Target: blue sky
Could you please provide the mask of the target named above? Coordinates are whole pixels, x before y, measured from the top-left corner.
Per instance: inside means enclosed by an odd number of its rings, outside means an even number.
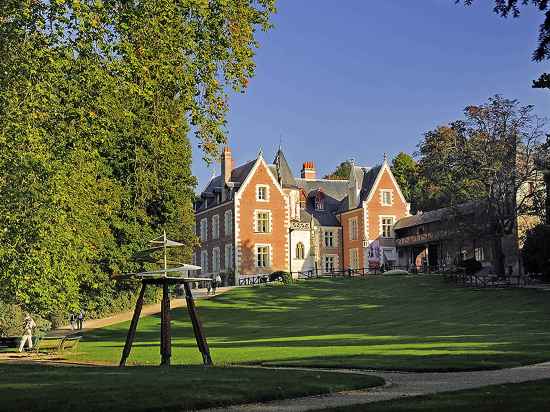
[[[315,161],[319,175],[326,174],[342,161],[354,157],[359,165],[379,164],[385,152],[391,157],[401,151],[412,153],[424,132],[461,116],[464,106],[481,103],[494,94],[519,99],[522,104],[533,104],[540,115],[550,114],[550,92],[530,88],[531,81],[548,68],[548,63],[532,63],[529,58],[536,45],[538,30],[542,17],[533,7],[525,8],[520,19],[502,19],[492,12],[493,0],[477,0],[471,8],[455,4],[453,0],[350,0],[338,2],[331,0],[279,0],[274,29],[259,36],[261,46],[256,55],[257,69],[246,94],[231,94],[228,120],[229,144],[237,164],[253,159],[261,147],[267,160],[272,161],[281,136],[285,153],[296,175],[304,161]],[[219,164],[208,166],[202,161],[196,139],[192,138],[194,147],[193,172],[199,179],[198,191],[208,182],[214,167],[219,174]]]

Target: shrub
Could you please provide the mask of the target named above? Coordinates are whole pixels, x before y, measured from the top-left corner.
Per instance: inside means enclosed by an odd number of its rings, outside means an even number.
[[[293,279],[291,274],[285,271],[278,271],[271,273],[269,276],[269,281],[271,282],[276,281],[280,281],[284,283],[285,284],[289,284],[293,282]]]
[[[18,336],[23,333],[25,312],[19,305],[14,304],[10,304],[0,301],[0,336]],[[39,316],[40,315],[31,314],[32,317],[36,324],[35,332],[44,333],[51,329],[51,322]]]
[[[545,225],[541,224],[528,231],[527,236],[522,251],[522,256],[525,268],[527,272],[536,273],[542,273],[545,279],[550,279],[550,225]]]
[[[470,258],[472,259],[467,259],[463,261],[459,264],[459,266],[465,269],[466,274],[471,275],[476,273],[482,269],[482,264],[474,258]]]

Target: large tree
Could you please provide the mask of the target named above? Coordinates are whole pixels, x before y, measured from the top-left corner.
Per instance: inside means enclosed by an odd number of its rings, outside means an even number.
[[[399,185],[404,196],[408,202],[414,202],[414,197],[418,179],[417,163],[412,156],[404,152],[400,152],[392,159],[391,169]]]
[[[540,12],[544,14],[544,19],[539,28],[538,44],[532,55],[533,60],[539,62],[550,59],[550,1],[546,0],[494,0],[494,12],[505,18],[511,16],[515,18],[519,17],[521,13],[521,6],[525,7],[531,5],[537,8]],[[542,73],[539,78],[533,82],[533,87],[538,88],[550,88],[550,73]],[[455,3],[463,3],[470,7],[476,0],[455,0]]]
[[[543,211],[544,187],[537,169],[536,160],[543,149],[544,122],[534,115],[532,106],[520,106],[517,101],[495,96],[482,105],[470,106],[465,109],[463,119],[441,127],[427,133],[419,146],[419,173],[424,186],[424,203],[439,207],[454,206],[469,201],[476,201],[487,223],[482,230],[494,234],[494,253],[497,272],[502,273],[504,259],[501,239],[517,235],[517,216],[539,216]]]
[[[254,72],[255,35],[257,28],[269,29],[269,19],[274,10],[274,0],[23,0],[3,0],[0,4],[0,184],[0,298],[48,315],[85,305],[91,311],[99,311],[131,285],[115,285],[110,279],[111,274],[136,267],[128,258],[163,228],[187,245],[182,257],[189,257],[194,242],[192,200],[195,180],[190,171],[191,151],[187,135],[193,130],[208,161],[216,155],[219,144],[225,141],[225,116],[228,109],[227,90],[243,91]]]
[[[346,160],[340,163],[333,172],[329,174],[324,176],[324,179],[335,180],[348,180],[351,172],[352,163],[351,162]]]

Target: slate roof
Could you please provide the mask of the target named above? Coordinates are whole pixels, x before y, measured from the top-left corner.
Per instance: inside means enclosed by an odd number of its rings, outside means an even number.
[[[397,230],[407,228],[430,223],[441,221],[447,217],[451,217],[453,213],[462,214],[467,214],[475,212],[479,205],[479,202],[473,201],[458,205],[454,207],[448,207],[422,213],[418,213],[414,215],[403,218],[397,221],[393,229]]]
[[[283,188],[296,188],[297,184],[289,165],[280,147],[277,152],[274,160],[272,165],[270,165],[270,168],[279,182]]]
[[[361,180],[358,180],[360,189],[360,202],[366,200],[370,193],[372,189],[376,179],[382,167],[383,166],[379,165],[372,168],[360,167],[355,167],[362,170],[362,175]]]
[[[340,225],[335,215],[340,211],[344,199],[347,199],[347,180],[337,180],[315,179],[315,180],[299,178],[295,178],[298,187],[302,189],[307,193],[306,204],[306,208],[301,210],[301,220],[303,215],[306,221],[310,221],[312,217],[316,224],[323,226],[338,226]],[[315,210],[315,195],[320,188],[324,196],[324,210]]]

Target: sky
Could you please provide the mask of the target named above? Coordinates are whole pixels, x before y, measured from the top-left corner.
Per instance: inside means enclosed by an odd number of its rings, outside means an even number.
[[[461,117],[466,105],[482,103],[495,94],[517,99],[524,105],[534,105],[537,115],[550,115],[550,92],[531,88],[531,81],[548,68],[548,63],[532,63],[531,55],[537,44],[538,28],[544,16],[533,7],[525,8],[519,19],[503,19],[492,12],[493,0],[478,0],[470,7],[455,4],[455,0],[349,0],[336,2],[332,0],[278,0],[278,12],[273,18],[274,28],[258,37],[261,44],[256,55],[256,73],[245,94],[231,94],[227,128],[229,145],[236,165],[255,159],[261,148],[266,159],[271,162],[280,143],[295,175],[299,175],[303,161],[314,161],[319,177],[329,173],[342,161],[353,158],[358,165],[372,166],[381,163],[385,152],[390,159],[401,151],[413,154],[424,132]],[[213,170],[219,175],[219,163],[208,167],[203,160],[196,138],[191,137],[193,145],[193,172],[200,182],[196,190],[201,191],[212,176]]]

